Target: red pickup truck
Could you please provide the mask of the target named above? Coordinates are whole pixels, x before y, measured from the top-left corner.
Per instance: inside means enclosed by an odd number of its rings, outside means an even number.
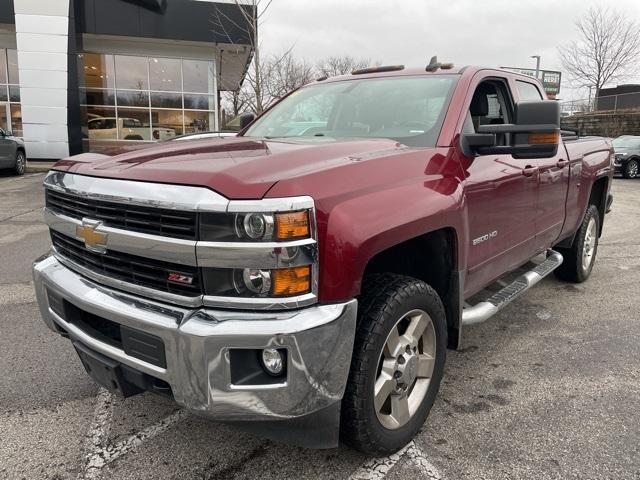
[[[541,85],[529,77],[495,69],[453,66],[433,62],[425,69],[382,67],[315,82],[292,93],[243,129],[238,138],[172,142],[113,156],[87,153],[59,161],[44,182],[46,196],[45,219],[51,230],[52,253],[34,264],[35,285],[42,315],[49,328],[71,340],[87,372],[100,384],[127,397],[146,390],[162,394],[195,411],[277,439],[313,447],[336,446],[340,435],[351,446],[368,453],[393,452],[409,442],[424,422],[432,406],[444,372],[446,349],[460,346],[466,325],[484,321],[551,272],[569,282],[584,282],[592,271],[605,216],[611,203],[612,145],[603,138],[578,138],[559,130],[559,104],[545,99]]]

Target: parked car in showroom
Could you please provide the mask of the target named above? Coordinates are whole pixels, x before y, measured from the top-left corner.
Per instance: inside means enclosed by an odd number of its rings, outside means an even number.
[[[640,165],[640,136],[624,135],[613,140],[612,143],[615,153],[614,168],[615,173],[622,174],[624,178],[630,179],[638,177]]]
[[[143,125],[141,121],[135,118],[116,117],[96,117],[88,120],[88,133],[89,139],[96,140],[112,140],[117,138],[121,140],[144,140],[148,141],[153,140],[168,140],[175,137],[176,133],[174,129],[166,127],[155,127],[151,128]]]
[[[10,132],[0,129],[0,169],[11,169],[16,175],[23,175],[26,170],[27,160],[24,142],[21,138],[15,137]]]
[[[440,64],[435,57],[426,68],[378,67],[312,83],[292,93],[247,125],[236,138],[162,142],[145,149],[110,156],[87,153],[58,162],[44,181],[46,201],[44,215],[52,238],[52,252],[34,263],[34,284],[43,320],[53,332],[71,340],[88,374],[98,383],[124,397],[151,390],[193,410],[277,440],[310,447],[336,447],[340,436],[358,450],[375,455],[397,451],[414,437],[428,417],[443,378],[447,350],[460,347],[466,327],[488,319],[553,272],[562,281],[585,282],[593,270],[606,213],[610,205],[613,150],[609,139],[561,134],[559,103],[547,100],[542,85],[531,77],[497,69]],[[563,302],[563,288],[556,288],[557,302]]]

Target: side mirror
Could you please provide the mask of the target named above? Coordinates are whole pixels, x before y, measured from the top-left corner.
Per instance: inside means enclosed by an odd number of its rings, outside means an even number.
[[[240,130],[242,130],[255,120],[256,116],[252,113],[245,113],[240,116]]]
[[[531,101],[516,103],[514,112],[515,124],[480,125],[476,134],[462,134],[460,140],[463,153],[470,155],[511,154],[515,158],[521,159],[530,158],[548,158],[556,155],[560,139],[560,106],[558,102],[552,101]],[[506,145],[497,145],[496,136],[502,134],[507,140]]]

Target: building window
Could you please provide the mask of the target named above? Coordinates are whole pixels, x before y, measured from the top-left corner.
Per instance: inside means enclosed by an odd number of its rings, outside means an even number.
[[[6,131],[11,131],[16,136],[22,137],[23,133],[21,108],[20,101],[19,74],[17,60],[17,51],[14,49],[0,49],[0,128]]]
[[[213,61],[88,53],[79,55],[79,67],[81,71],[81,103],[85,118],[85,150],[99,151],[114,141],[151,141],[166,140],[185,133],[195,133],[215,129],[216,107],[214,66]]]

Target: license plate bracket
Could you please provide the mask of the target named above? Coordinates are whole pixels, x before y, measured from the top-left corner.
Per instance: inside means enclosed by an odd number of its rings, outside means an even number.
[[[112,392],[120,395],[126,398],[135,395],[144,391],[143,389],[125,379],[121,365],[119,362],[91,349],[83,344],[78,342],[73,342],[74,347],[88,375],[103,387]]]

